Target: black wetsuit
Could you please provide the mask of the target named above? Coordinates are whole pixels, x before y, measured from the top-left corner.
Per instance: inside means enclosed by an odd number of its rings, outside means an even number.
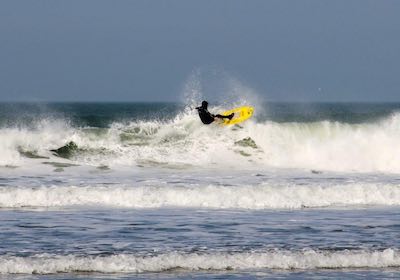
[[[225,119],[232,119],[232,118],[234,114],[232,113],[231,115],[227,116],[219,115],[221,114],[214,115],[209,112],[206,107],[200,106],[201,107],[196,107],[196,108],[198,111],[199,116],[201,120],[204,124],[212,124],[210,123],[214,122],[215,118]]]
[[[204,124],[211,124],[214,120],[215,117],[205,108],[201,107],[197,107],[198,113],[201,120]]]

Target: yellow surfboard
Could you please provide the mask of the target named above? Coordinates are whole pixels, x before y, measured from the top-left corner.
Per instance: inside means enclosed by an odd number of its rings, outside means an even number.
[[[252,115],[254,111],[254,108],[250,106],[242,106],[244,107],[239,107],[222,113],[221,115],[229,115],[232,113],[234,113],[234,115],[232,119],[231,120],[225,119],[222,120],[225,121],[221,124],[226,125],[238,124],[250,118]]]

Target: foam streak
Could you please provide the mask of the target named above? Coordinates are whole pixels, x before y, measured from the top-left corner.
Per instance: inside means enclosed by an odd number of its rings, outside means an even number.
[[[78,187],[74,186],[63,187],[57,186],[32,188],[20,187],[0,187],[0,207],[4,208],[9,207],[13,208],[26,207],[62,207],[85,206],[95,206],[141,208],[183,207],[204,208],[216,208],[227,209],[231,208],[246,209],[273,209],[286,208],[293,209],[305,207],[365,206],[370,205],[400,206],[400,186],[396,185],[372,184],[353,184],[325,186],[311,185],[307,186],[297,185],[265,185],[236,187],[232,186],[165,186],[159,187],[153,186],[115,186],[111,187],[95,186]]]
[[[356,268],[377,268],[400,267],[400,256],[397,249],[387,249],[383,251],[341,251],[337,252],[308,250],[299,252],[285,251],[230,253],[187,254],[176,252],[163,254],[155,256],[139,256],[124,254],[102,257],[80,257],[72,255],[63,256],[59,255],[49,255],[45,254],[28,257],[0,256],[0,274],[48,274],[57,273],[80,272],[122,273],[159,272],[175,269],[194,270],[223,270],[232,269],[236,270],[247,269],[316,269],[320,268],[331,269]]]

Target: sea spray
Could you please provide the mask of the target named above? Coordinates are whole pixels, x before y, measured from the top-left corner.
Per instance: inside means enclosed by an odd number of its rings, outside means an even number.
[[[215,169],[246,169],[293,168],[307,170],[313,170],[347,172],[373,172],[396,173],[400,172],[400,164],[395,149],[400,141],[400,113],[395,113],[372,122],[358,123],[348,123],[329,120],[310,122],[278,122],[253,118],[237,126],[203,125],[199,119],[196,112],[187,107],[179,109],[172,118],[144,120],[146,119],[115,121],[111,122],[105,127],[81,126],[64,119],[40,119],[30,126],[0,127],[0,166],[12,165],[21,166],[37,165],[41,157],[48,157],[53,161],[60,160],[59,154],[51,153],[73,141],[79,148],[66,158],[79,165],[95,165],[145,167],[155,167],[185,166],[195,168],[207,168],[211,166]],[[220,112],[229,108],[215,105],[210,110]]]

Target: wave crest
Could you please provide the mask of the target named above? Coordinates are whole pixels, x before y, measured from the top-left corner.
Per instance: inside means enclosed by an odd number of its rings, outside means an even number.
[[[400,267],[400,256],[398,251],[394,249],[387,249],[382,251],[340,251],[336,252],[307,250],[299,252],[284,251],[231,253],[190,254],[175,252],[152,256],[139,256],[124,254],[102,257],[82,257],[71,255],[64,256],[43,254],[30,257],[22,257],[4,256],[0,257],[0,274],[46,274],[80,272],[121,273],[161,272],[176,269],[192,271],[197,270],[230,270],[259,269],[315,269],[319,268],[332,269],[355,268],[375,268]]]
[[[188,110],[180,114],[172,121],[143,121],[127,123],[114,123],[108,128],[86,128],[72,127],[65,123],[46,123],[33,129],[13,128],[0,128],[2,140],[0,144],[0,165],[18,165],[27,164],[23,154],[18,153],[19,150],[31,152],[44,156],[55,156],[49,151],[62,147],[71,140],[79,146],[79,152],[72,158],[77,164],[90,165],[142,165],[147,162],[160,164],[164,166],[181,164],[200,167],[227,168],[239,169],[244,168],[266,168],[270,167],[310,169],[350,172],[377,172],[400,173],[400,160],[395,150],[400,142],[400,114],[395,114],[388,118],[379,122],[360,124],[350,124],[327,121],[308,123],[280,123],[268,121],[260,122],[253,120],[248,121],[241,126],[223,127],[216,124],[207,126],[200,123],[195,113]]]
[[[338,207],[361,206],[400,206],[400,186],[396,185],[372,184],[345,184],[343,185],[324,186],[282,185],[274,186],[270,185],[248,186],[187,186],[149,186],[129,187],[125,186],[115,187],[94,186],[80,187],[73,186],[67,187],[58,186],[33,188],[26,188],[4,187],[0,189],[0,208],[41,207],[101,206],[112,207],[145,208],[179,207],[229,209],[297,209],[307,207]]]

